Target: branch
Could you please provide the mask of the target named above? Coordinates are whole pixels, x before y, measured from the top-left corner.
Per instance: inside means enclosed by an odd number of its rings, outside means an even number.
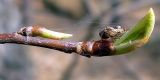
[[[25,45],[29,45],[41,47],[53,49],[65,52],[66,53],[70,53],[74,52],[83,56],[88,56],[86,57],[95,56],[104,56],[111,55],[111,52],[115,51],[114,50],[113,43],[111,41],[107,40],[103,39],[105,40],[92,41],[84,42],[67,42],[59,40],[55,40],[51,39],[38,37],[24,36],[20,34],[16,33],[11,33],[13,34],[0,34],[0,44],[9,43],[21,44]]]
[[[107,27],[100,32],[99,34],[101,38],[100,40],[94,41],[73,42],[68,42],[62,41],[59,39],[67,38],[73,36],[70,34],[62,33],[49,30],[45,28],[36,26],[25,27],[14,33],[10,34],[0,34],[0,42],[1,44],[8,43],[14,43],[19,44],[30,45],[48,48],[57,50],[62,51],[66,53],[70,53],[74,52],[83,56],[89,57],[94,56],[102,56],[117,55],[127,53],[132,51],[142,46],[147,43],[153,30],[155,22],[155,18],[153,10],[152,11],[152,7],[148,12],[134,27],[128,31],[127,32],[119,26],[115,27],[116,28],[108,27]]]

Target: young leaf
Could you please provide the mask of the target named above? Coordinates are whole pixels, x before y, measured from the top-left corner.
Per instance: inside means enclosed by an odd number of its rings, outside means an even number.
[[[131,51],[137,48],[138,47],[140,47],[147,43],[150,36],[153,30],[155,22],[155,17],[154,12],[152,8],[150,8],[150,9],[144,18],[143,18],[132,28],[124,34],[121,38],[116,40],[115,42],[116,50],[116,54],[123,54]]]
[[[35,26],[30,26],[28,27],[24,27],[20,29],[17,33],[23,35],[24,36],[28,36],[37,37],[37,36],[45,38],[54,39],[58,40],[72,37],[72,34],[63,33],[59,32],[54,32],[56,31],[49,30],[43,27]]]
[[[70,34],[58,32],[52,31],[44,28],[40,31],[42,31],[40,36],[45,38],[58,39],[64,39],[72,37],[72,34]]]

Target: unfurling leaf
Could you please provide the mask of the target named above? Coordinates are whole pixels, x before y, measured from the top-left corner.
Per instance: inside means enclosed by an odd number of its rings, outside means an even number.
[[[152,8],[150,8],[150,9],[144,18],[143,18],[132,28],[128,31],[121,37],[115,41],[116,54],[123,54],[131,51],[137,48],[142,46],[147,43],[150,36],[153,30],[155,22],[155,17],[154,12]]]
[[[52,31],[44,28],[40,31],[42,31],[40,36],[45,38],[58,39],[64,39],[72,37],[72,34],[70,34],[58,32]]]
[[[35,26],[31,26],[27,27],[24,27],[20,29],[17,33],[23,35],[24,36],[28,36],[37,37],[37,36],[45,38],[54,39],[59,40],[68,38],[72,37],[72,34],[63,33],[59,32],[54,32],[56,31],[49,30],[43,27]]]

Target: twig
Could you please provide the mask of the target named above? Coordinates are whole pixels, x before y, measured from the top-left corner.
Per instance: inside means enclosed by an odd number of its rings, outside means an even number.
[[[35,37],[32,36],[34,35],[24,35],[28,33],[27,30],[25,33],[25,30],[21,30],[19,31],[14,33],[8,34],[0,34],[0,44],[9,43],[21,44],[28,45],[43,47],[57,50],[67,53],[71,53],[74,52],[83,56],[89,57],[94,56],[106,56],[113,55],[115,48],[114,50],[113,42],[111,40],[107,39],[103,39],[95,41],[78,42],[69,42],[58,40],[51,39],[47,38]],[[24,33],[25,34],[20,34],[20,33]],[[28,28],[30,27],[25,27]],[[19,32],[22,31],[24,32]],[[36,30],[35,31],[36,33]]]
[[[68,53],[70,53],[74,52],[86,57],[95,56],[101,56],[118,55],[127,53],[132,51],[142,46],[147,43],[150,36],[154,28],[155,20],[154,12],[152,8],[150,8],[150,9],[146,15],[131,29],[125,33],[122,33],[125,31],[119,27],[115,28],[107,28],[106,30],[102,30],[102,32],[100,32],[101,39],[96,41],[92,41],[74,42],[67,42],[59,40],[54,40],[54,38],[59,39],[67,38],[71,36],[70,34],[61,33],[49,30],[44,28],[32,26],[23,28],[19,31],[11,34],[0,34],[0,42],[1,44],[6,43],[12,43],[30,45],[42,47],[49,48],[61,51]],[[120,39],[116,39],[116,41],[114,41],[114,37],[118,37]],[[121,33],[123,34],[118,34]],[[112,37],[113,35],[113,39]]]

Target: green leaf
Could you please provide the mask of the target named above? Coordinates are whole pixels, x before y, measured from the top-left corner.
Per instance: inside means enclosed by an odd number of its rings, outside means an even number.
[[[142,46],[147,43],[150,36],[153,30],[155,22],[155,18],[153,9],[151,7],[150,9],[146,15],[147,16],[145,16],[132,28],[124,34],[121,38],[116,40],[115,42],[116,50],[116,54],[122,54],[132,51],[137,48]]]
[[[56,39],[64,39],[72,37],[72,34],[70,34],[58,32],[52,31],[44,28],[40,31],[42,31],[40,35],[38,35],[45,38]]]

